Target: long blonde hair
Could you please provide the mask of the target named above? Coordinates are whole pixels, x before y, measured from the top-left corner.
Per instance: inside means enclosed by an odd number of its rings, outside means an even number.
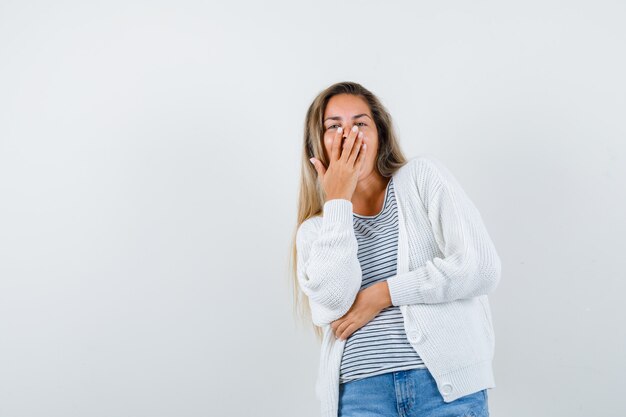
[[[312,324],[310,313],[310,307],[308,297],[302,292],[297,277],[297,264],[296,233],[300,225],[309,218],[321,214],[325,198],[324,191],[317,178],[317,172],[308,159],[315,157],[327,167],[329,162],[323,144],[323,136],[324,132],[323,119],[326,107],[331,97],[338,94],[349,94],[361,97],[366,101],[371,111],[378,134],[378,151],[375,165],[381,175],[388,178],[407,162],[399,146],[390,114],[377,97],[359,83],[345,81],[333,84],[322,91],[317,95],[309,107],[305,117],[301,166],[299,196],[297,208],[297,220],[292,236],[289,274],[293,289],[294,313],[313,327],[317,339],[321,341],[322,337],[322,329]]]

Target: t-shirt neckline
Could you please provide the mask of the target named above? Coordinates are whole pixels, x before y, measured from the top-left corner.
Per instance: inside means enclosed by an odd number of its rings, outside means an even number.
[[[353,216],[358,217],[356,218],[371,219],[378,217],[385,211],[389,194],[389,191],[393,177],[391,177],[386,187],[384,200],[383,203],[382,208],[380,212],[374,215],[361,215],[353,212]]]

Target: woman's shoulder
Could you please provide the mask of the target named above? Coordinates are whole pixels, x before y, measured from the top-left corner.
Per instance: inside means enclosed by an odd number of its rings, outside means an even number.
[[[432,154],[428,153],[423,153],[414,156],[408,159],[406,164],[401,167],[395,174],[397,180],[403,181],[406,177],[412,184],[417,184],[418,188],[427,187],[436,187],[441,184],[443,180],[451,174],[439,158]]]
[[[423,170],[430,169],[441,170],[446,168],[443,163],[436,155],[429,153],[424,153],[416,155],[410,158],[407,165],[410,165],[413,170]]]

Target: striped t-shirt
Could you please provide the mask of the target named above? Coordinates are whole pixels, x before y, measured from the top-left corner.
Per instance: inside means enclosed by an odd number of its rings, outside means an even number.
[[[394,371],[418,368],[425,368],[425,364],[409,342],[404,329],[402,313],[399,306],[391,306],[384,309],[370,321],[347,338],[342,356],[340,372],[340,383]],[[361,290],[396,274],[397,258],[398,219],[392,177],[387,185],[382,211],[375,215],[366,216],[353,213],[353,225],[358,244],[358,257],[362,272]]]

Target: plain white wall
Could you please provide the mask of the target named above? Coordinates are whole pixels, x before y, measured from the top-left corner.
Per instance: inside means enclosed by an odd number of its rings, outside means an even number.
[[[624,296],[626,99],[626,7],[622,1],[334,2],[67,1],[53,2],[0,0],[0,417],[221,416],[318,416],[314,387],[319,349],[310,330],[293,320],[287,263],[294,224],[304,114],[312,98],[327,85],[344,80],[358,81],[378,95],[391,112],[407,157],[426,152],[438,156],[455,175],[480,210],[504,263],[501,284],[491,298],[496,336],[496,388],[489,392],[493,417],[626,416],[623,398],[626,344]]]

